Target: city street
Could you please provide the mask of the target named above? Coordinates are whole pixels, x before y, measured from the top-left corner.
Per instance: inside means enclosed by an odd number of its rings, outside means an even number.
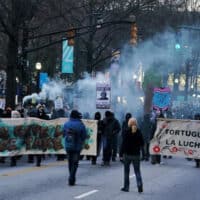
[[[102,167],[100,164],[100,157],[97,165],[91,165],[89,161],[84,160],[80,162],[77,177],[77,182],[76,186],[68,186],[67,181],[67,161],[56,161],[55,157],[48,158],[42,163],[42,167],[38,168],[32,164],[28,164],[24,158],[19,161],[17,167],[10,168],[8,159],[6,164],[0,164],[0,200],[53,200],[76,199],[103,200],[121,200],[125,199],[146,200],[173,200],[177,199],[186,200],[199,200],[200,193],[199,188],[199,176],[200,170],[194,167],[195,163],[182,158],[163,159],[164,163],[161,165],[153,165],[148,162],[143,162],[141,167],[144,185],[144,191],[141,195],[137,191],[134,172],[132,168],[130,175],[131,180],[130,191],[128,192],[124,192],[120,191],[123,181],[123,166],[119,161],[112,163],[110,167]]]
[[[0,0],[0,200],[71,200],[75,199],[92,200],[200,200],[200,44],[200,0],[99,0],[86,0],[82,1],[62,0]],[[125,158],[126,164],[134,158],[138,187],[136,183],[136,178],[132,165],[130,173],[130,188],[127,188],[128,178],[126,166],[126,184],[124,187],[124,167],[118,156],[117,161],[109,163],[110,158],[115,159],[117,153]],[[151,161],[141,161],[142,187],[138,161],[135,157],[148,158],[149,154],[154,155],[162,154],[173,158],[154,157]],[[75,181],[74,173],[77,167],[78,151],[86,156],[80,161]],[[70,178],[68,171],[68,160],[61,161],[59,155],[67,153],[69,158]],[[88,156],[101,155],[97,160],[92,157],[93,164],[87,160]],[[104,160],[102,167],[102,153]],[[43,154],[47,156],[35,156]]]

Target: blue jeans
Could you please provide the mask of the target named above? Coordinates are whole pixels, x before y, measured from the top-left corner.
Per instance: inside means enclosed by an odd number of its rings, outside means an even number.
[[[130,183],[129,179],[130,169],[130,164],[132,163],[133,165],[136,178],[137,185],[138,187],[143,185],[140,169],[140,156],[134,156],[126,155],[125,153],[124,158],[124,188],[129,189],[129,185]]]
[[[69,177],[68,182],[69,180],[69,184],[75,184],[76,178],[76,173],[78,168],[80,153],[80,151],[76,152],[78,151],[67,151],[68,161]]]

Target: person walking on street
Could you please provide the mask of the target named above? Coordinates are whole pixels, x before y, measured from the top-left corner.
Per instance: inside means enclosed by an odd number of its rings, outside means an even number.
[[[114,114],[115,113],[112,113],[114,122],[113,136],[112,145],[112,153],[111,158],[112,156],[112,161],[115,162],[117,157],[118,149],[118,142],[119,132],[121,131],[121,127],[119,122],[118,119],[117,120]]]
[[[140,168],[140,151],[144,144],[143,136],[138,128],[136,119],[134,118],[130,118],[128,122],[128,126],[129,128],[125,134],[122,142],[121,151],[120,155],[123,155],[123,157],[119,159],[122,160],[123,160],[124,168],[124,185],[121,189],[122,191],[127,192],[129,191],[129,186],[130,182],[129,178],[130,170],[130,165],[132,162],[134,169],[139,194],[143,192],[143,183]]]
[[[145,114],[143,118],[142,124],[141,125],[141,129],[140,129],[142,133],[144,140],[144,146],[142,150],[142,160],[149,161],[150,154],[149,151],[149,146],[152,133],[152,127],[153,127],[152,123],[150,119],[150,114]]]
[[[92,156],[92,162],[91,160],[92,165],[95,165],[96,163],[97,158],[99,155],[101,150],[101,146],[102,136],[104,128],[103,121],[101,119],[101,114],[100,112],[96,112],[94,118],[94,119],[98,121],[97,124],[97,154],[96,156]]]
[[[106,111],[105,114],[105,118],[103,120],[104,127],[104,131],[102,136],[103,148],[103,161],[101,165],[104,166],[108,166],[110,165],[111,157],[112,157],[113,143],[115,131],[115,124],[116,122],[114,116],[111,111]]]
[[[64,131],[65,145],[65,149],[67,153],[68,161],[68,165],[69,175],[68,184],[71,186],[75,185],[76,179],[76,174],[78,167],[79,159],[81,150],[83,149],[84,142],[87,137],[86,127],[85,126],[81,120],[82,116],[77,110],[72,110],[71,112],[69,121],[67,121],[64,125]]]
[[[121,138],[121,142],[120,149],[121,149],[122,142],[124,137],[125,137],[127,130],[129,129],[128,124],[129,119],[133,116],[132,115],[131,113],[126,113],[125,118],[125,119],[122,124]],[[120,154],[121,155],[119,155],[121,159],[122,155]],[[119,152],[121,153],[121,151]]]
[[[151,139],[153,139],[155,133],[157,128],[157,119],[160,118],[164,118],[164,116],[162,112],[162,109],[161,111],[156,113],[157,114],[155,120],[154,124],[153,122],[152,130]],[[163,162],[161,162],[161,155],[159,154],[157,155],[151,155],[151,164],[154,164],[152,165],[157,164],[163,164]]]

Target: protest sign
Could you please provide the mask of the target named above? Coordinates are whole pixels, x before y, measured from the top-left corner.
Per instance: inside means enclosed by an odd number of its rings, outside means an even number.
[[[99,109],[110,109],[111,105],[111,88],[110,83],[97,83],[96,88],[96,108]]]
[[[200,121],[196,120],[186,120],[164,119],[158,119],[157,124],[157,128],[155,132],[154,136],[150,143],[150,154],[156,154],[171,155],[183,157],[196,158],[200,158]]]
[[[65,118],[60,118],[53,120],[43,120],[36,118],[19,118],[13,119],[1,119],[0,124],[0,156],[8,156],[28,154],[61,154],[65,153],[64,145],[63,130],[63,126],[67,119]],[[97,124],[95,120],[83,120],[87,130],[88,137],[86,141],[84,146],[87,146],[87,149],[83,149],[82,154],[87,155],[96,155],[96,144],[97,128]]]
[[[164,88],[154,88],[153,101],[153,108],[157,110],[166,110],[169,106],[171,102],[171,97],[170,88],[166,87]]]

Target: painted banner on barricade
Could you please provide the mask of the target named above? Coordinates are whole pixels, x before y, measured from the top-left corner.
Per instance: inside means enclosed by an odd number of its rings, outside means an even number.
[[[186,120],[164,119],[158,119],[157,124],[157,128],[155,132],[154,137],[151,141],[150,146],[150,154],[175,155],[173,156],[176,156],[194,158],[200,158],[200,121],[196,120]]]
[[[60,118],[53,120],[43,120],[36,118],[19,118],[13,119],[1,119],[0,124],[0,156],[8,156],[28,154],[65,154],[63,132],[63,126],[67,119],[65,118]],[[94,120],[82,120],[85,125],[87,130],[88,138],[85,142],[84,148],[80,154],[87,155],[96,155],[96,148],[97,126],[97,122]]]

